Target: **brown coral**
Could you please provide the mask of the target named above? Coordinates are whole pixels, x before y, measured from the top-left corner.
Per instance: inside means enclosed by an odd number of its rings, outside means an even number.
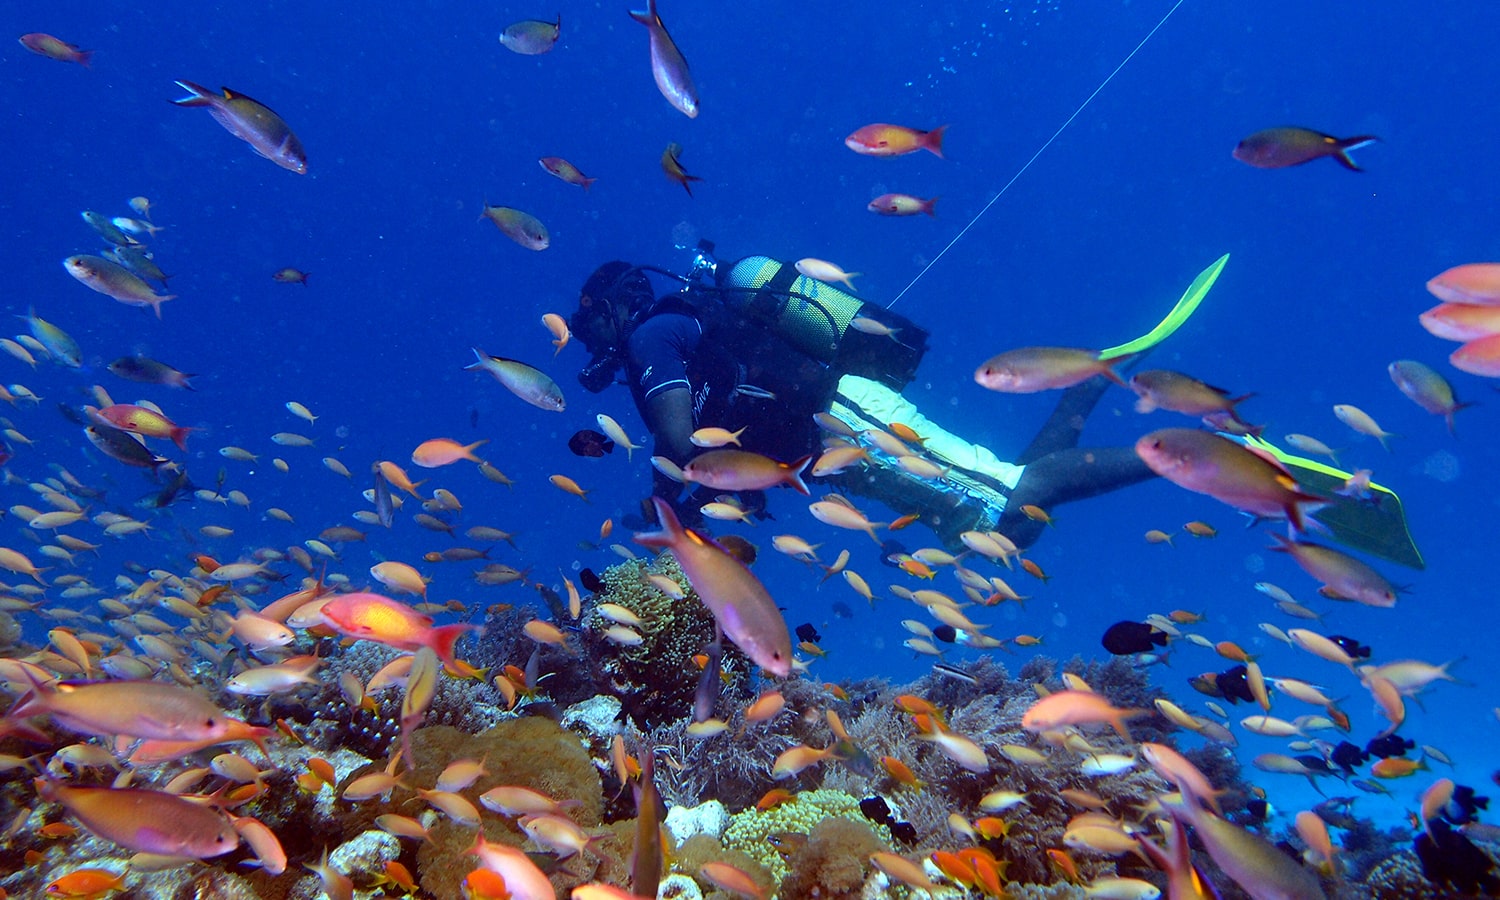
[[[410,784],[430,786],[449,761],[466,758],[484,761],[489,773],[461,794],[477,805],[479,795],[493,787],[507,785],[531,788],[559,800],[575,800],[580,804],[567,811],[577,822],[587,828],[600,824],[602,793],[600,777],[582,747],[580,738],[546,718],[531,717],[508,720],[473,736],[447,726],[424,727],[413,734],[413,746],[418,765],[405,777]],[[418,849],[418,876],[423,889],[436,897],[458,897],[461,880],[475,866],[466,852],[474,845],[475,831],[442,820],[430,830],[432,841]],[[522,847],[524,838],[507,820],[486,815],[483,829],[486,839]],[[571,886],[590,876],[597,861],[591,859],[553,876],[557,884]]]
[[[782,880],[779,896],[809,900],[858,900],[869,872],[868,857],[873,853],[887,849],[867,824],[836,816],[826,818],[814,827],[802,847],[788,861],[792,871]]]

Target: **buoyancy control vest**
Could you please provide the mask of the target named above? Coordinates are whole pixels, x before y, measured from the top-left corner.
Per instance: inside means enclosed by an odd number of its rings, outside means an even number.
[[[728,344],[736,341],[736,336],[760,337],[769,329],[792,348],[841,375],[852,374],[878,381],[899,392],[911,381],[927,348],[928,332],[906,318],[828,284],[799,274],[793,265],[764,256],[750,256],[729,265],[718,265],[716,276],[717,289],[704,293],[717,296],[719,302],[706,304],[699,312],[706,315],[705,327]],[[857,318],[869,320],[890,330],[888,334],[869,333],[851,324]]]

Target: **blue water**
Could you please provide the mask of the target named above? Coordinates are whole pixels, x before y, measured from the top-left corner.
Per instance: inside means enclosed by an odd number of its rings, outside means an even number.
[[[1168,2],[817,6],[788,3],[665,5],[661,11],[698,80],[703,114],[692,122],[670,108],[651,83],[644,31],[615,3],[493,8],[437,0],[418,6],[50,2],[12,2],[3,18],[12,32],[47,31],[97,51],[90,71],[0,47],[4,309],[20,315],[29,305],[81,341],[90,369],[80,372],[0,358],[0,380],[27,385],[46,402],[3,412],[25,437],[7,470],[38,481],[57,463],[108,494],[94,509],[125,507],[154,488],[141,474],[99,457],[54,409],[100,383],[119,401],[148,398],[195,431],[182,458],[196,481],[245,491],[252,508],[182,504],[156,517],[152,536],[114,543],[84,569],[107,588],[124,559],[185,571],[191,551],[226,558],[301,541],[361,510],[371,461],[405,458],[425,438],[489,439],[482,454],[517,481],[509,491],[462,465],[432,475],[465,503],[464,521],[518,530],[523,553],[501,556],[541,577],[614,560],[576,545],[635,507],[650,488],[644,460],[574,458],[565,439],[603,412],[646,434],[623,390],[590,397],[572,379],[586,356],[575,345],[554,359],[540,315],[571,312],[582,278],[607,258],[685,268],[690,255],[673,244],[712,238],[723,256],[825,257],[859,272],[862,297],[893,298],[1001,188],[1167,12]],[[1319,601],[1309,580],[1226,506],[1160,482],[1064,509],[1032,555],[1055,578],[1027,605],[987,613],[997,634],[1042,634],[1049,655],[1099,654],[1098,636],[1111,621],[1181,608],[1208,613],[1201,633],[1261,652],[1268,673],[1318,680],[1347,701],[1359,742],[1379,728],[1361,688],[1343,671],[1263,638],[1258,622],[1295,627],[1250,586],[1269,579],[1330,614],[1325,627],[1372,643],[1379,659],[1468,657],[1456,670],[1472,684],[1437,686],[1401,732],[1449,753],[1462,783],[1487,784],[1496,616],[1491,610],[1499,401],[1484,380],[1453,371],[1415,316],[1432,303],[1422,283],[1450,265],[1495,258],[1492,89],[1500,73],[1490,40],[1498,19],[1486,5],[1420,10],[1392,3],[1335,15],[1322,4],[1187,2],[896,309],[932,329],[932,349],[908,394],[932,417],[1006,455],[1019,451],[1050,410],[1051,397],[992,395],[971,382],[973,367],[1000,350],[1031,344],[1108,346],[1146,331],[1199,270],[1225,251],[1233,258],[1203,310],[1150,360],[1255,397],[1242,410],[1276,436],[1295,431],[1317,435],[1402,494],[1428,570],[1380,569],[1413,589],[1393,611]],[[829,652],[816,677],[918,676],[929,664],[898,651],[908,610],[890,600],[873,612],[835,581],[816,591],[806,570],[766,550],[758,570],[792,620],[818,622]],[[131,196],[148,196],[165,231],[152,243],[177,295],[160,320],[86,290],[61,269],[64,256],[102,249],[77,214],[86,208],[121,216]],[[278,110],[306,144],[311,174],[299,177],[257,157],[200,111],[171,107],[176,78],[235,88]],[[1385,139],[1357,153],[1363,175],[1322,160],[1294,170],[1257,171],[1229,157],[1240,137],[1283,123]],[[473,346],[543,366],[569,394],[561,416],[527,407],[487,378],[463,371]],[[1438,367],[1477,408],[1459,415],[1458,438],[1395,391],[1383,368],[1402,356]],[[882,586],[893,580],[860,534],[832,533],[785,491],[772,499],[777,522],[739,530],[760,544],[785,531],[855,551],[854,567]],[[889,161],[850,154],[842,137],[869,121],[950,127],[946,160],[924,153]],[[378,558],[412,561],[450,541],[407,522],[348,549],[339,568],[358,582]],[[1109,446],[1185,419],[1137,416],[1125,391],[1113,390],[1092,418],[1085,441]],[[118,381],[102,365],[136,351],[198,374],[195,394]],[[476,220],[484,201],[527,209],[550,227],[552,248],[534,254]],[[563,39],[549,56],[517,57],[495,41],[508,22],[562,12]],[[524,588],[476,588],[462,566],[428,566],[434,597],[480,605],[532,599]],[[937,218],[885,219],[864,210],[871,197],[891,190],[941,197]],[[1182,700],[1197,703],[1184,679],[1229,664],[1186,644],[1157,676]],[[1355,403],[1399,435],[1389,454],[1334,420],[1331,404]],[[1198,518],[1219,527],[1218,539],[1149,547],[1141,534]],[[689,198],[656,163],[667,142],[681,143],[685,168],[704,179]],[[535,160],[562,155],[599,180],[589,194],[551,178]],[[1296,778],[1262,778],[1280,809],[1316,800]],[[587,507],[546,483],[559,472],[593,490]],[[274,283],[269,274],[287,265],[312,273],[307,287]],[[274,446],[277,430],[316,436],[314,450]],[[0,544],[29,548],[15,520],[0,523]],[[257,465],[221,459],[226,444],[263,454]],[[310,428],[282,408],[293,399],[321,416]],[[4,505],[34,502],[24,484],[0,488]],[[1370,800],[1362,811],[1397,818],[1398,802]],[[357,475],[351,483],[321,466],[335,455]],[[206,523],[235,528],[224,541],[196,537]],[[1280,744],[1246,735],[1244,759]],[[264,517],[272,505],[293,513],[295,526]],[[851,602],[855,619],[834,618],[834,601]],[[1421,779],[1394,788],[1408,807]]]

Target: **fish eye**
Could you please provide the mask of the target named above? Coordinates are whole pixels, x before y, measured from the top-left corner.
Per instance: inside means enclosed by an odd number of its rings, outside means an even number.
[[[214,728],[216,725],[216,721],[213,717],[206,720],[206,727],[210,728]]]

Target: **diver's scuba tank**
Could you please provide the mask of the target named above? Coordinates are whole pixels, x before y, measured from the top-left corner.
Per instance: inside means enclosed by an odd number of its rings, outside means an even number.
[[[928,332],[902,316],[816,279],[799,274],[793,265],[764,256],[750,256],[728,265],[717,264],[714,274],[730,328],[771,329],[796,350],[838,371],[878,381],[899,392],[911,381],[927,347]],[[871,320],[889,328],[890,334],[871,334],[850,326],[855,317]]]

